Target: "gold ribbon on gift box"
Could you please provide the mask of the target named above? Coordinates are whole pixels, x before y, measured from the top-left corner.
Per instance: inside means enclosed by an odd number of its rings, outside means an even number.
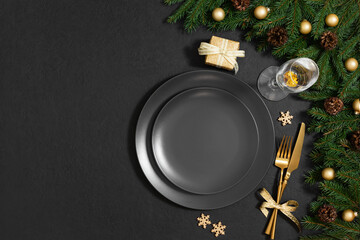
[[[264,201],[260,207],[261,212],[267,217],[269,212],[267,208],[273,209],[275,208],[282,212],[282,213],[293,221],[297,226],[299,230],[300,232],[301,230],[301,226],[299,222],[296,218],[291,212],[297,211],[296,210],[299,205],[298,202],[294,200],[290,200],[282,204],[278,204],[272,197],[268,191],[267,191],[264,187],[260,193],[260,194],[266,201],[265,203]]]
[[[236,60],[236,57],[245,57],[245,51],[241,50],[231,50],[227,49],[229,41],[229,40],[222,38],[218,38],[222,40],[220,46],[217,46],[209,43],[203,42],[201,42],[200,46],[198,49],[199,55],[218,55],[216,64],[215,65],[216,67],[220,67],[223,65],[224,61],[226,61],[232,66],[235,71],[235,73],[237,73],[239,68],[238,64]]]

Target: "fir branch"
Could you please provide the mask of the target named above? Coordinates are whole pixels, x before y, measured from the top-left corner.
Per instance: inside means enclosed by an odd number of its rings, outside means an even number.
[[[306,57],[314,60],[317,59],[320,53],[320,49],[317,46],[313,45],[307,48],[300,49],[296,55],[298,57]]]
[[[327,191],[328,196],[330,193],[332,196],[333,197],[338,198],[340,197],[347,200],[347,201],[351,202],[353,207],[357,207],[358,204],[350,198],[339,189],[338,190],[335,186],[335,184],[326,183],[322,183],[321,185],[324,191]],[[329,186],[332,185],[334,186]]]
[[[304,39],[304,36],[301,36],[299,37],[293,41],[288,42],[282,46],[278,48],[274,51],[273,52],[274,55],[279,55],[283,56],[285,54],[280,54],[282,50],[283,52],[286,48],[288,49],[296,43],[301,40]]]
[[[303,236],[299,238],[302,240],[322,240],[337,239],[333,237],[332,237],[325,233],[320,234],[311,236]]]
[[[353,83],[358,80],[360,73],[360,68],[359,68],[354,72],[353,73],[345,82],[344,81],[343,87],[339,95],[341,97],[343,97],[351,86],[352,86]]]
[[[329,227],[326,225],[317,221],[313,218],[307,216],[303,218],[302,225],[306,228],[314,230],[328,229]]]
[[[305,91],[299,94],[301,98],[311,101],[321,101],[325,99],[333,96],[332,91],[328,91],[324,90],[325,91]]]
[[[360,231],[359,226],[352,223],[346,223],[342,224],[335,222],[332,223],[332,224],[342,228],[344,228],[352,232],[356,233],[360,233]]]
[[[302,9],[302,13],[304,17],[304,19],[307,19],[308,21],[312,21],[314,18],[316,14],[315,12],[316,8],[314,7],[309,6],[311,5],[306,4],[306,1],[302,0],[300,1],[300,5]]]
[[[316,89],[320,89],[324,86],[327,81],[326,76],[327,69],[330,68],[330,63],[329,65],[330,59],[330,53],[327,51],[325,51],[320,57],[317,62],[319,69],[319,78],[313,87]]]
[[[330,118],[330,117],[323,109],[314,107],[315,108],[311,108],[308,112],[308,114],[312,116],[312,117],[317,119],[320,120],[325,120]]]
[[[292,17],[292,21],[290,21],[291,25],[291,29],[290,34],[291,35],[294,33],[295,23],[296,25],[300,22],[295,20],[297,19],[295,18],[299,18],[300,15],[298,11],[296,11],[298,8],[298,0],[294,0],[293,12]]]
[[[338,25],[336,27],[334,32],[336,33],[342,25],[344,25],[347,21],[348,23],[348,20],[344,21],[344,18],[347,17],[347,12],[348,14],[349,10],[353,9],[353,4],[351,3],[352,1],[347,2],[351,4],[347,4],[348,6],[346,7],[344,12],[342,12],[341,17],[340,17]]]
[[[273,11],[276,11],[281,9],[286,8],[289,6],[290,0],[284,0],[280,2],[278,2],[276,3],[273,9]],[[288,5],[285,5],[286,4]]]
[[[200,0],[193,6],[196,8],[194,8],[190,11],[188,16],[186,17],[185,24],[186,29],[190,32],[194,30],[199,24],[198,20],[199,20],[200,15],[204,13],[204,11],[201,7],[205,4],[205,0]],[[204,24],[205,22],[204,18],[201,18],[203,19],[199,21]]]
[[[183,2],[185,0],[164,0],[164,3],[168,5],[173,5],[177,3]]]
[[[340,178],[341,177],[344,182],[345,182],[349,179],[357,182],[360,182],[360,178],[356,177],[358,176],[356,172],[355,175],[356,173],[355,177],[354,175],[352,176],[349,171],[344,172],[338,171],[337,174]]]
[[[186,2],[182,5],[181,6],[174,14],[169,17],[167,21],[170,23],[175,23],[179,20],[183,18],[188,10],[192,7],[195,2],[195,0],[186,0]]]
[[[314,38],[317,39],[320,35],[322,31],[324,24],[324,19],[329,10],[329,0],[328,0],[326,1],[325,1],[324,5],[320,12],[315,18],[315,30],[313,34]]]

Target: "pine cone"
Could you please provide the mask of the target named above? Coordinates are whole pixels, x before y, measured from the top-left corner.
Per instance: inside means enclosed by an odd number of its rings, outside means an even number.
[[[336,34],[330,31],[326,31],[328,32],[324,32],[321,37],[321,46],[326,50],[330,50],[334,49],[337,45],[338,41],[338,38]]]
[[[267,36],[268,36],[267,41],[273,46],[278,47],[286,43],[288,39],[288,37],[286,29],[283,27],[276,26],[268,31]]]
[[[350,138],[350,142],[352,145],[356,150],[360,150],[360,131],[355,131],[351,133]]]
[[[233,4],[234,8],[240,11],[244,11],[245,10],[249,7],[250,3],[250,0],[231,0]]]
[[[318,211],[318,216],[321,221],[327,223],[333,222],[335,221],[337,217],[337,213],[335,208],[333,206],[324,204],[324,205],[321,206]]]
[[[330,97],[324,101],[324,107],[327,113],[331,115],[335,115],[342,111],[344,105],[342,100],[340,98],[336,97]]]

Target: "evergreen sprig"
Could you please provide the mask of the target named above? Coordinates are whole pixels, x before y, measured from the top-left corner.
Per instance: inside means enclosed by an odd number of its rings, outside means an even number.
[[[183,19],[185,30],[190,32],[195,30],[200,26],[204,26],[213,31],[224,31],[242,29],[246,31],[245,38],[248,41],[258,40],[258,50],[264,51],[270,47],[266,40],[268,31],[275,26],[281,26],[286,28],[288,35],[288,40],[283,46],[272,48],[272,54],[277,57],[287,59],[298,57],[305,57],[313,59],[318,64],[320,75],[318,80],[311,89],[300,94],[300,97],[313,103],[308,112],[312,119],[307,130],[311,132],[317,132],[320,136],[315,140],[313,150],[310,155],[315,167],[306,174],[306,183],[315,184],[320,188],[320,193],[316,200],[310,204],[310,215],[303,218],[302,223],[304,228],[321,232],[315,235],[301,237],[301,239],[313,240],[326,239],[360,239],[360,222],[358,218],[350,223],[344,221],[339,217],[332,223],[322,223],[317,216],[317,211],[324,203],[330,204],[336,208],[339,216],[344,209],[351,209],[359,212],[360,196],[360,153],[352,149],[347,138],[352,131],[360,130],[360,116],[354,115],[351,105],[355,98],[360,98],[360,68],[353,72],[348,72],[344,66],[344,61],[352,56],[360,61],[360,0],[262,0],[252,1],[246,11],[239,11],[234,8],[230,0],[164,0],[167,5],[179,4],[179,8],[168,18],[168,22],[175,23]],[[323,101],[327,98],[335,96],[341,98],[345,104],[344,110],[335,116],[328,115],[323,107]],[[326,31],[333,31],[338,37],[338,43],[336,48],[328,51],[322,48],[320,42],[321,35]],[[255,19],[253,12],[256,7],[261,5],[271,8],[268,16],[262,20]],[[226,16],[222,22],[216,22],[211,18],[211,11],[217,7],[221,7],[225,10]],[[336,178],[331,181],[324,180],[321,176],[321,171],[327,167],[333,167],[336,172]],[[312,32],[308,35],[302,35],[299,31],[300,22],[304,19],[308,20],[312,25]],[[339,18],[339,24],[335,27],[330,27],[325,24],[325,17],[331,13],[336,14]]]

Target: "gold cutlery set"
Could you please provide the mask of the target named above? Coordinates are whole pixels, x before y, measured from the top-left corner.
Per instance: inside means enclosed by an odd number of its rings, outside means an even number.
[[[297,169],[300,161],[301,152],[302,150],[305,132],[305,124],[301,122],[301,125],[295,145],[292,152],[292,145],[293,137],[287,136],[283,137],[276,155],[275,166],[281,169],[276,202],[272,198],[270,194],[264,189],[262,190],[261,195],[267,200],[260,208],[266,217],[269,211],[264,208],[275,208],[270,219],[267,227],[265,231],[266,234],[271,236],[271,239],[275,239],[275,232],[277,217],[278,210],[279,210],[292,220],[297,225],[300,231],[300,224],[296,218],[290,213],[295,211],[299,204],[296,201],[292,200],[280,205],[279,203],[282,197],[282,196],[292,172]],[[286,173],[284,176],[284,171],[286,168]]]

